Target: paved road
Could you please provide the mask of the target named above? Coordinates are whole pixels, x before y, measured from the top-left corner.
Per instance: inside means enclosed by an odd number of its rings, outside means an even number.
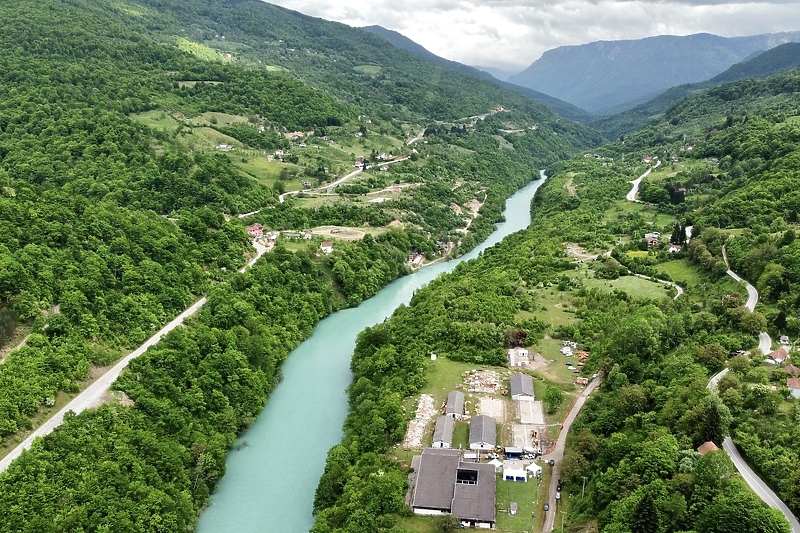
[[[725,437],[723,444],[723,448],[729,456],[737,470],[756,495],[771,507],[780,510],[789,522],[793,533],[800,533],[800,524],[797,519],[790,510],[780,499],[757,475],[746,462],[740,454],[734,443],[730,437]],[[722,377],[728,373],[729,369],[726,368],[712,377],[709,381],[707,387],[711,392],[716,392],[718,382]]]
[[[120,361],[76,396],[52,417],[43,423],[15,448],[0,460],[0,472],[5,471],[11,463],[15,459],[25,450],[29,449],[36,438],[50,433],[62,424],[65,414],[69,411],[79,414],[87,409],[98,406],[103,402],[110,387],[132,360],[140,356],[150,347],[159,342],[162,337],[180,325],[188,318],[195,314],[206,302],[206,297],[202,297],[165,326],[136,349]],[[253,241],[253,245],[256,249],[256,255],[238,272],[242,272],[250,266],[268,250],[265,246]]]
[[[736,281],[745,283],[748,296],[745,306],[750,312],[754,312],[759,296],[756,288],[744,280],[733,271],[730,269],[730,265],[727,256],[725,246],[723,245],[722,250],[723,258],[727,268],[727,274]],[[769,354],[771,351],[772,340],[766,331],[759,334],[759,350],[765,355]]]
[[[557,480],[560,473],[561,463],[564,454],[566,437],[572,424],[585,403],[589,395],[595,390],[599,383],[599,379],[593,379],[578,398],[569,413],[565,419],[554,448],[548,454],[542,457],[547,461],[554,459],[555,463],[550,481],[550,485],[547,500],[550,505],[550,510],[546,512],[542,532],[549,532],[554,530],[555,518],[559,510],[556,504]],[[545,502],[539,502],[542,506]]]
[[[630,182],[632,184],[632,188],[630,192],[625,196],[627,200],[632,202],[643,203],[639,200],[635,198],[638,193],[639,186],[642,180],[646,177],[656,168],[661,164],[659,159],[654,166],[650,168],[643,174],[638,178]]]
[[[772,508],[777,509],[784,515],[789,522],[793,533],[800,533],[800,523],[787,506],[780,499],[757,475],[749,466],[740,454],[734,443],[730,437],[726,437],[723,442],[723,448],[729,456],[736,468],[756,495]]]

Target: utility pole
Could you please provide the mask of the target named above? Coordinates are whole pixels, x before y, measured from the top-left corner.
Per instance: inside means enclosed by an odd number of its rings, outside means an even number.
[[[584,497],[585,485],[587,477],[586,476],[582,476],[583,482],[581,497],[582,498]]]

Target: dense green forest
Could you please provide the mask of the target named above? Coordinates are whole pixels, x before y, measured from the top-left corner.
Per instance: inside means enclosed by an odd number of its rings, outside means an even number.
[[[451,243],[456,254],[476,246],[500,219],[504,198],[539,174],[537,169],[601,140],[593,130],[558,117],[540,105],[488,83],[432,66],[367,33],[258,2],[160,1],[16,0],[4,3],[0,37],[5,52],[0,60],[0,358],[0,451],[6,452],[95,377],[204,294],[209,300],[196,317],[133,362],[117,383],[110,401],[96,410],[73,416],[0,474],[0,531],[190,531],[225,467],[225,458],[236,437],[256,418],[280,376],[280,364],[323,316],[372,296],[390,281],[406,273],[408,253],[419,251],[434,257]],[[282,240],[243,276],[236,273],[253,253],[244,225],[260,221],[266,229],[298,231],[331,224],[375,229],[357,242],[337,241],[333,255],[319,254],[317,241],[301,246]],[[278,194],[311,180],[318,188],[351,171],[354,159],[376,160],[384,151],[409,158],[384,172],[372,169],[337,193],[300,194],[280,204]],[[380,204],[367,202],[364,194],[395,186],[402,192]],[[435,129],[411,148],[405,140],[428,127]]]

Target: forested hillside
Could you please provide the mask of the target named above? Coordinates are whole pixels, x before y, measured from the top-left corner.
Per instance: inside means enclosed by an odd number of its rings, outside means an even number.
[[[407,256],[418,251],[429,259],[469,249],[490,232],[506,197],[539,173],[538,169],[600,139],[591,129],[564,120],[531,101],[491,85],[429,65],[362,31],[307,17],[260,2],[164,1],[14,0],[3,4],[0,39],[5,51],[0,62],[0,433],[3,455],[111,365],[205,293],[209,300],[198,316],[134,362],[100,409],[70,418],[0,475],[0,531],[189,531],[223,471],[225,457],[236,436],[254,420],[280,376],[280,363],[325,314],[363,300],[408,271]],[[244,275],[235,273],[253,253],[245,225],[255,222],[286,235]],[[291,235],[330,226],[348,226],[357,241],[337,240],[333,254],[321,254],[319,231],[309,243],[293,242]],[[336,189],[333,183],[352,173],[354,178]]]
[[[560,517],[577,530],[612,532],[789,532],[789,526],[780,513],[767,507],[751,492],[723,452],[697,453],[699,445],[732,435],[749,460],[797,514],[797,400],[791,398],[785,379],[797,370],[766,364],[756,345],[759,332],[798,337],[795,236],[797,230],[796,179],[800,149],[798,70],[762,80],[746,80],[705,91],[670,108],[665,119],[623,139],[548,169],[552,175],[533,201],[533,225],[417,293],[409,306],[398,309],[389,321],[361,333],[352,366],[351,407],[342,444],[332,449],[315,498],[316,531],[439,531],[434,521],[407,517],[403,501],[410,456],[398,446],[418,396],[442,376],[428,353],[474,365],[505,365],[504,349],[517,343],[545,353],[548,336],[575,341],[591,353],[582,375],[600,374],[601,389],[590,397],[568,437],[567,452],[557,471],[565,482]],[[754,313],[743,306],[748,293],[728,276],[721,252],[724,243],[733,269],[758,287],[762,299]],[[685,293],[654,297],[646,283],[632,273],[676,281]],[[632,180],[657,161],[661,162],[641,184],[638,204],[624,200]],[[727,366],[732,370],[714,394],[707,389],[709,376]],[[552,383],[554,376],[549,368],[532,372],[536,382]],[[568,381],[559,385],[569,394],[576,388]],[[645,234],[662,236],[649,246]]]

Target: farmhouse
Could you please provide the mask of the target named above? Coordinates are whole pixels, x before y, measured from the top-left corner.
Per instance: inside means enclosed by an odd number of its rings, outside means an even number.
[[[511,375],[510,382],[510,392],[512,400],[529,399],[534,399],[534,389],[533,380],[530,375],[522,373],[516,373]]]
[[[475,450],[494,450],[496,443],[496,423],[495,419],[487,415],[480,415],[472,418],[470,422],[469,440],[470,444],[470,449]]]
[[[325,254],[329,254],[333,252],[333,245],[331,242],[327,241],[323,241],[320,246],[320,250]]]
[[[453,391],[448,394],[445,415],[456,419],[460,419],[463,417],[464,413],[465,398],[463,393],[459,391]]]
[[[770,359],[776,363],[779,364],[786,360],[788,357],[788,351],[782,347],[777,350],[773,351],[769,354]]]
[[[254,239],[260,239],[263,235],[264,229],[262,225],[258,223],[254,223],[246,228],[246,230],[249,236]]]
[[[432,448],[443,448],[448,449],[452,447],[454,427],[454,418],[442,415],[436,421],[433,436]]]
[[[421,456],[415,457],[412,463],[417,473],[412,495],[411,506],[416,515],[436,515],[450,513],[457,517],[465,527],[488,529],[495,527],[496,481],[494,465],[477,463],[462,463],[459,450],[424,449]]]
[[[787,378],[787,386],[791,394],[795,398],[800,398],[800,378]]]

